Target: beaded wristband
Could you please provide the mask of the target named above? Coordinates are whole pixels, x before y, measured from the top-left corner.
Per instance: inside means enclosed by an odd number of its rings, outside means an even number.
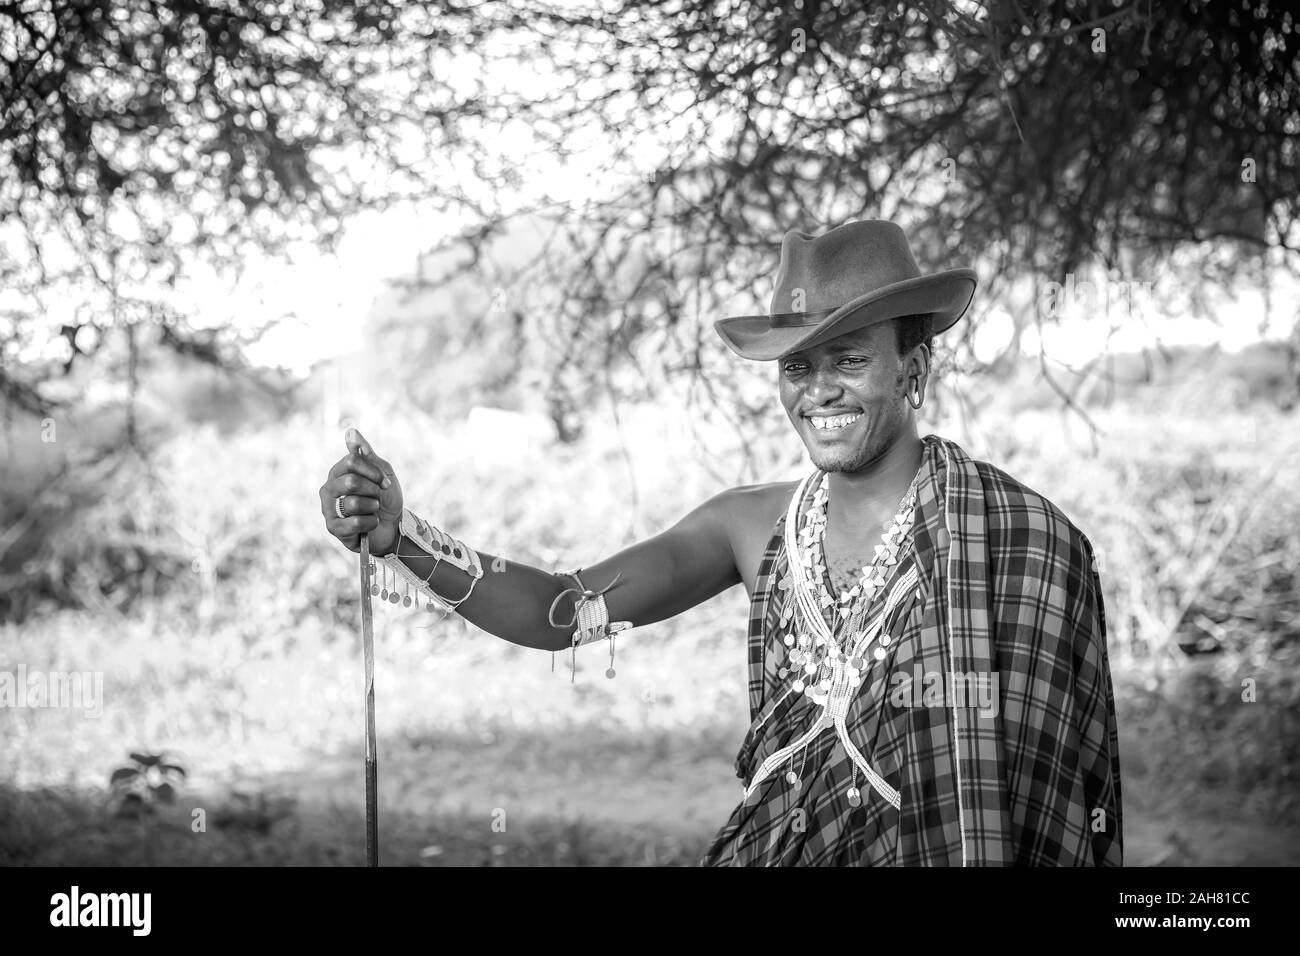
[[[435,558],[434,571],[444,560],[471,576],[471,584],[468,592],[456,601],[450,601],[437,594],[430,585],[433,571],[423,580],[402,562],[395,551],[379,559],[393,574],[419,593],[423,593],[447,613],[454,611],[471,595],[477,582],[484,574],[480,558],[472,548],[420,518],[408,509],[403,509],[399,532],[427,554]]]

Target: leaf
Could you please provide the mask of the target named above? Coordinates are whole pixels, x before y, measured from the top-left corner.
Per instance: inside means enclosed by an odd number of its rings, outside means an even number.
[[[168,804],[172,804],[175,800],[176,792],[171,784],[165,782],[150,788],[160,802]]]
[[[126,767],[117,769],[113,772],[110,778],[110,784],[115,785],[122,781],[131,779],[137,776],[140,772],[135,768]]]
[[[124,796],[116,812],[116,817],[127,818],[138,818],[146,813],[147,809],[142,797],[138,794],[133,792]]]
[[[145,767],[151,767],[159,763],[161,758],[156,755],[151,755],[135,753],[131,753],[129,758]]]
[[[179,765],[163,763],[165,764],[160,764],[160,769],[165,773],[170,772],[174,772],[183,777],[187,777],[185,770]]]

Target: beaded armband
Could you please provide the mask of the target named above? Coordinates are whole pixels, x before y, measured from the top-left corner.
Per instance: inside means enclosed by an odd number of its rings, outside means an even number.
[[[577,628],[573,636],[573,647],[582,646],[610,636],[632,627],[632,623],[628,621],[610,622],[608,610],[603,593],[585,591],[577,606],[576,620]]]
[[[576,625],[571,641],[573,656],[571,682],[576,676],[576,648],[606,638],[610,639],[610,663],[605,673],[607,678],[614,678],[614,638],[617,633],[633,628],[633,623],[629,621],[610,622],[608,609],[603,595],[616,584],[621,574],[599,591],[589,590],[580,580],[577,573],[583,569],[578,568],[564,573],[573,578],[579,587],[565,589],[556,598],[551,607],[548,620],[553,627]],[[562,598],[569,593],[579,594],[573,619],[566,625],[554,620],[555,610]]]
[[[411,592],[424,595],[430,600],[426,607],[431,613],[436,606],[447,612],[453,611],[470,596],[477,582],[484,574],[481,560],[474,550],[457,539],[421,519],[408,509],[403,509],[399,530],[402,537],[408,539],[425,553],[435,558],[435,571],[438,564],[446,561],[465,573],[471,578],[469,589],[461,598],[451,601],[434,592],[429,583],[433,572],[423,580],[401,561],[395,551],[378,559],[387,573],[391,575],[394,585],[400,580],[405,586],[406,596],[400,596],[395,589],[390,592],[385,580],[382,594],[378,583],[372,584],[372,594],[379,594],[383,599],[409,607],[412,603]]]

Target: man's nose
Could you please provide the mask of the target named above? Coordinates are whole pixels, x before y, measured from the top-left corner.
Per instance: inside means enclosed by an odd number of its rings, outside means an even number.
[[[844,390],[833,370],[819,367],[811,372],[805,393],[808,399],[817,404],[826,404],[828,400],[836,397]]]

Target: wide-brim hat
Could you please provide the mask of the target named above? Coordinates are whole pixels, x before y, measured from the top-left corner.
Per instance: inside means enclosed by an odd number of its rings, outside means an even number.
[[[905,315],[931,314],[935,335],[959,322],[971,303],[979,279],[974,269],[962,268],[922,275],[901,226],[889,221],[869,220],[846,223],[818,236],[792,230],[784,236],[776,285],[768,315],[745,315],[716,320],[714,328],[730,348],[745,359],[765,361],[820,344],[838,336]]]

